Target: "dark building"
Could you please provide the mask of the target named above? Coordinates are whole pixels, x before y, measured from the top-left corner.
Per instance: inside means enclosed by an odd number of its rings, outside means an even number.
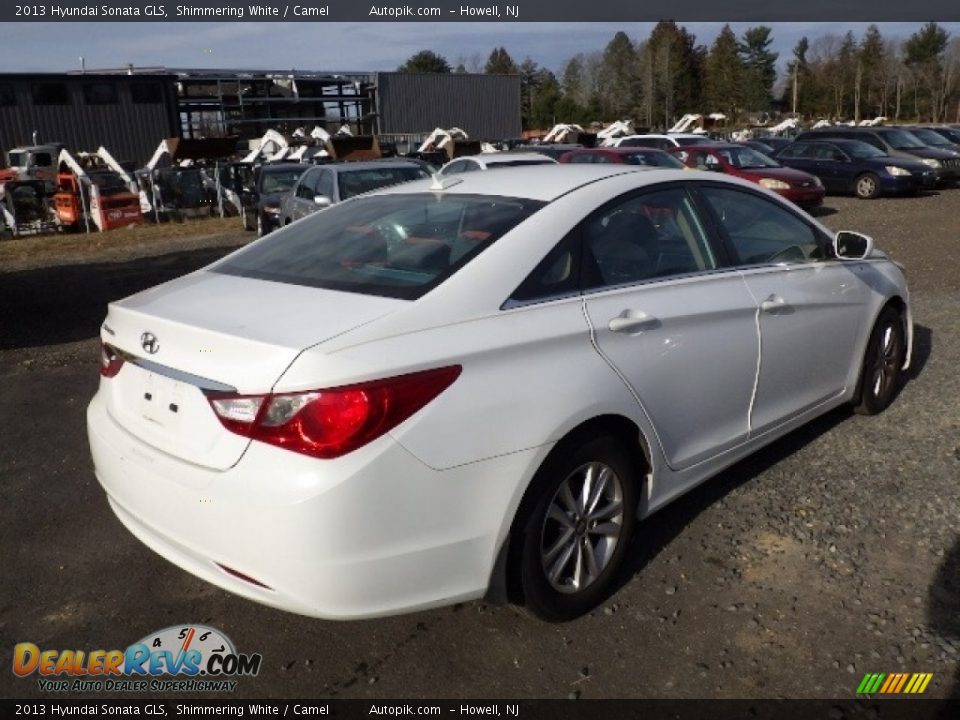
[[[76,151],[94,151],[101,145],[120,161],[145,162],[163,138],[179,135],[175,78],[165,75],[138,76],[97,74],[0,74],[0,151],[34,143],[34,134],[40,143],[59,142]]]
[[[91,151],[103,144],[118,160],[144,164],[164,138],[236,137],[243,139],[260,138],[268,128],[289,135],[299,127],[308,132],[317,124],[332,133],[345,123],[355,135],[380,134],[412,145],[435,128],[460,127],[474,139],[493,140],[521,135],[520,76],[453,74],[425,74],[346,72],[339,73],[292,70],[192,69],[157,67],[129,67],[81,73],[49,74],[0,74],[0,150],[33,143],[34,132],[40,142],[61,142],[73,151]]]
[[[520,76],[516,75],[442,74],[425,74],[390,72],[380,72],[375,74],[377,91],[378,119],[377,130],[383,134],[414,134],[428,132],[437,127],[445,128],[458,127],[466,131],[471,138],[493,140],[521,136]]]

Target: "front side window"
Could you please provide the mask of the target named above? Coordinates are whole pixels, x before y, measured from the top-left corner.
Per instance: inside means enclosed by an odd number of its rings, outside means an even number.
[[[606,159],[600,159],[600,155],[596,157],[592,154],[588,153],[573,154],[569,159],[568,162],[574,164],[591,164],[597,161],[604,162]]]
[[[845,150],[853,157],[859,159],[865,159],[881,157],[885,157],[885,153],[872,145],[861,141],[852,141],[844,145]]]
[[[295,195],[299,198],[312,200],[315,194],[314,186],[317,178],[317,173],[307,171],[300,179],[295,191]]]
[[[801,142],[796,142],[784,148],[779,154],[779,157],[786,159],[798,159],[806,157],[809,157],[809,150],[811,146],[809,144]]]
[[[670,189],[640,194],[605,207],[586,220],[583,225],[583,284],[585,289],[615,286],[663,277],[715,269],[717,263],[690,198],[683,189]]]
[[[304,286],[414,300],[446,280],[501,237],[542,207],[542,202],[516,198],[451,194],[420,193],[376,195],[337,205],[280,230],[234,254],[211,268],[213,272]]]
[[[704,187],[701,192],[715,213],[727,236],[737,257],[738,265],[750,265],[772,263],[798,263],[822,260],[825,254],[812,227],[791,212],[772,201],[744,191],[718,187]]]
[[[330,171],[324,170],[320,172],[316,187],[317,194],[333,199],[334,188],[333,175]]]
[[[353,196],[369,192],[385,187],[415,180],[429,177],[429,173],[419,166],[411,166],[407,167],[385,167],[346,171],[338,173],[338,181],[340,200],[345,200]]]
[[[814,152],[814,157],[819,160],[836,161],[842,161],[846,159],[842,152],[832,145],[821,144],[815,147]]]

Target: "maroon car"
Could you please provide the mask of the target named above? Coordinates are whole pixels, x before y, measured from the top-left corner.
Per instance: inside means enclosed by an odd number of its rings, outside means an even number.
[[[774,160],[747,146],[738,144],[719,143],[710,145],[700,145],[678,148],[674,151],[690,168],[720,172],[754,182],[777,193],[801,207],[809,208],[821,205],[826,192],[819,178],[805,172],[781,166]]]
[[[586,148],[574,150],[566,153],[559,158],[559,163],[592,164],[623,164],[654,167],[684,169],[684,164],[674,155],[659,149],[643,147],[614,147],[610,148]]]

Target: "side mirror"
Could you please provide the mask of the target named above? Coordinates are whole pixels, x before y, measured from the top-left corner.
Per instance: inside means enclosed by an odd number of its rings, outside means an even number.
[[[332,202],[330,198],[324,195],[316,195],[313,200],[316,205],[323,208],[331,206]]]
[[[861,260],[870,256],[873,250],[874,244],[872,237],[853,231],[838,231],[835,237],[833,244],[834,252],[836,257],[843,260]]]

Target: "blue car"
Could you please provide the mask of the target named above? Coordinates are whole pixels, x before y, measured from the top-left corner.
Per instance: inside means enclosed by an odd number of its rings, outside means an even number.
[[[934,187],[937,179],[936,172],[928,165],[918,159],[891,156],[864,142],[850,139],[798,140],[780,150],[775,157],[783,165],[813,174],[820,179],[829,194],[855,194],[858,198],[871,199],[883,195],[915,194],[921,189]]]

